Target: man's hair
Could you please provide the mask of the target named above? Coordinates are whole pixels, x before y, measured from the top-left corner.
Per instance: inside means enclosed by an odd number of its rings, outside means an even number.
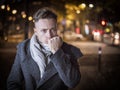
[[[47,8],[42,8],[38,10],[33,16],[34,23],[35,22],[36,22],[40,19],[53,19],[57,20],[57,15]]]

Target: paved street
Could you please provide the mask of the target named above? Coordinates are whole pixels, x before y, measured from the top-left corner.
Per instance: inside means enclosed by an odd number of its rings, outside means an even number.
[[[97,42],[93,42],[89,41],[87,42],[83,41],[85,42],[75,41],[77,42],[73,41],[72,41],[67,42],[73,45],[76,46],[81,49],[81,51],[85,54],[98,54],[98,48],[101,47],[102,49],[102,53],[103,55],[108,54],[120,54],[120,48],[119,47],[115,47],[114,45],[114,47],[109,45],[103,44],[105,43]]]
[[[120,76],[119,78],[120,72],[120,60],[119,62],[120,56],[120,49],[119,47],[115,47],[98,42],[69,42],[69,43],[78,47],[79,48],[80,48],[84,55],[79,61],[81,73],[82,75],[81,81],[78,86],[74,89],[71,90],[118,90],[120,89],[119,84]],[[98,48],[100,47],[102,48],[102,52],[100,64],[100,71],[98,70],[99,62],[98,63],[99,58],[98,53]]]
[[[81,81],[78,86],[73,89],[69,89],[72,90],[111,90],[120,90],[119,81],[120,83],[120,59],[120,52],[119,47],[113,47],[102,43],[94,42],[82,42],[79,41],[75,42],[68,42],[80,48],[84,55],[82,58],[80,58],[78,62],[79,62],[81,74],[82,76]],[[12,48],[12,47],[10,48],[0,48],[0,82],[0,86],[1,84],[0,90],[5,90],[6,85],[5,84],[14,59],[16,51],[16,48]],[[102,52],[100,64],[99,64],[98,59],[98,48],[100,47],[102,48]],[[98,66],[100,65],[100,71],[98,71]]]

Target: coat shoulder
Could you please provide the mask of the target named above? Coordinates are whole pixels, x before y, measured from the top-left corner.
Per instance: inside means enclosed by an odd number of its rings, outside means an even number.
[[[30,41],[30,39],[27,39],[17,45],[17,53],[19,53],[21,55],[26,55],[29,49]]]
[[[23,47],[28,45],[30,43],[30,39],[27,39],[21,42],[17,45],[17,49],[19,47]]]

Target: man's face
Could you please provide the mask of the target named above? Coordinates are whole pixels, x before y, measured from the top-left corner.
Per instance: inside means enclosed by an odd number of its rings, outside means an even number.
[[[41,19],[37,22],[35,22],[35,26],[34,31],[37,36],[39,41],[45,44],[48,44],[48,40],[52,38],[53,37],[57,36],[57,31],[56,20],[54,19]]]

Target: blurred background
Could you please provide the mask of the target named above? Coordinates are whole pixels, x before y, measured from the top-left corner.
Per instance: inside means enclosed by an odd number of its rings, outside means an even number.
[[[120,90],[120,88],[118,84],[120,79],[119,74],[120,76],[120,60],[119,62],[120,56],[120,14],[119,16],[120,8],[120,4],[119,6],[120,1],[116,0],[0,0],[0,86],[1,84],[0,90],[5,90],[6,88],[6,80],[10,71],[12,64],[13,64],[16,51],[16,45],[24,40],[29,38],[32,36],[33,32],[33,26],[34,28],[33,21],[33,14],[40,8],[44,7],[48,7],[55,12],[58,16],[58,33],[63,39],[65,41],[80,48],[84,55],[79,61],[79,63],[81,67],[80,69],[83,76],[80,83],[77,87],[74,88],[74,90],[108,90],[110,89],[115,90]]]

